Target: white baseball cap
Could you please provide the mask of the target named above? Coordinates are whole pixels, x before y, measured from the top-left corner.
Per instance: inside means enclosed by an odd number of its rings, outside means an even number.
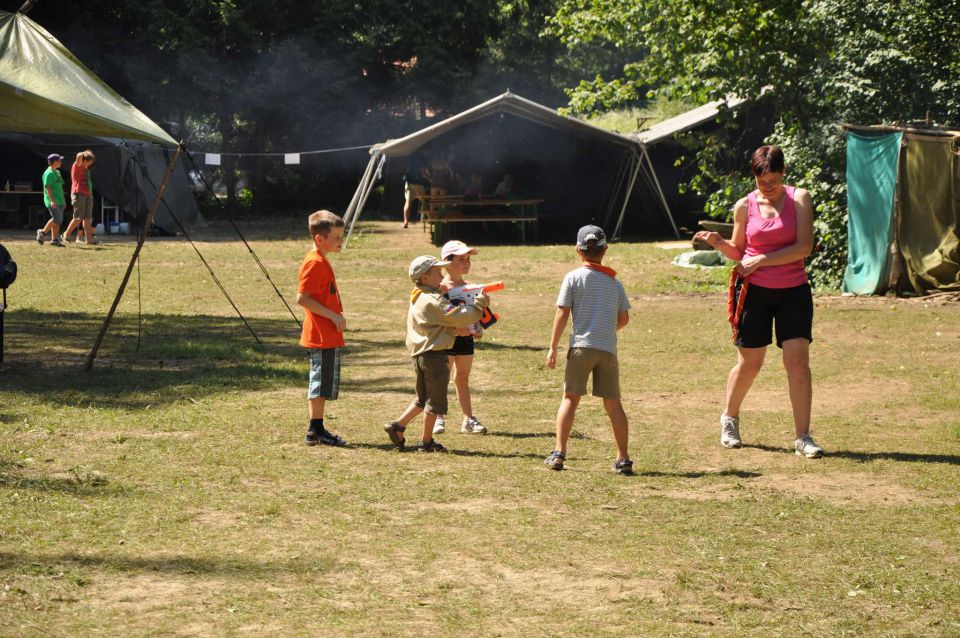
[[[478,253],[478,249],[467,246],[464,242],[457,240],[452,240],[445,243],[441,250],[441,256],[443,259],[447,259],[452,256],[468,254],[474,255]]]

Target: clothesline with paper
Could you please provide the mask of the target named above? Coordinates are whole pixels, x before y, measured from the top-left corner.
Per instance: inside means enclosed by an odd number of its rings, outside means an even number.
[[[257,152],[246,153],[204,153],[204,163],[208,166],[221,166],[223,157],[282,157],[285,165],[299,165],[301,162],[301,157],[305,155],[321,154],[359,150],[365,150],[369,149],[371,145],[365,145],[361,146],[356,146],[298,152],[256,153]]]

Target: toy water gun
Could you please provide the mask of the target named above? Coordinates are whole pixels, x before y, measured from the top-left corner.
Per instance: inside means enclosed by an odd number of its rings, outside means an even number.
[[[500,291],[505,289],[504,281],[500,280],[489,284],[468,284],[450,289],[446,294],[447,298],[451,301],[453,305],[473,305],[477,296],[481,293],[485,295],[496,291]],[[491,311],[489,305],[483,310],[483,314],[479,322],[480,326],[485,329],[496,323],[499,319],[499,315]],[[472,333],[477,334],[480,333],[472,324],[470,328]]]

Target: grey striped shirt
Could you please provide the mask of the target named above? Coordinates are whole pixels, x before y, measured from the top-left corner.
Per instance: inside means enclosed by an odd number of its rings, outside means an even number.
[[[571,308],[573,328],[570,338],[570,347],[587,347],[597,349],[617,354],[617,318],[620,311],[626,311],[631,308],[622,284],[618,279],[584,266],[567,273],[563,280],[557,300],[557,306]]]

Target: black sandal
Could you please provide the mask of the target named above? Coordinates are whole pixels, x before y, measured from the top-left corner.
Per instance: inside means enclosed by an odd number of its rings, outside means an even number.
[[[392,443],[397,447],[399,451],[403,451],[405,448],[405,437],[402,435],[406,428],[395,421],[393,421],[384,426],[384,430],[388,435]]]

